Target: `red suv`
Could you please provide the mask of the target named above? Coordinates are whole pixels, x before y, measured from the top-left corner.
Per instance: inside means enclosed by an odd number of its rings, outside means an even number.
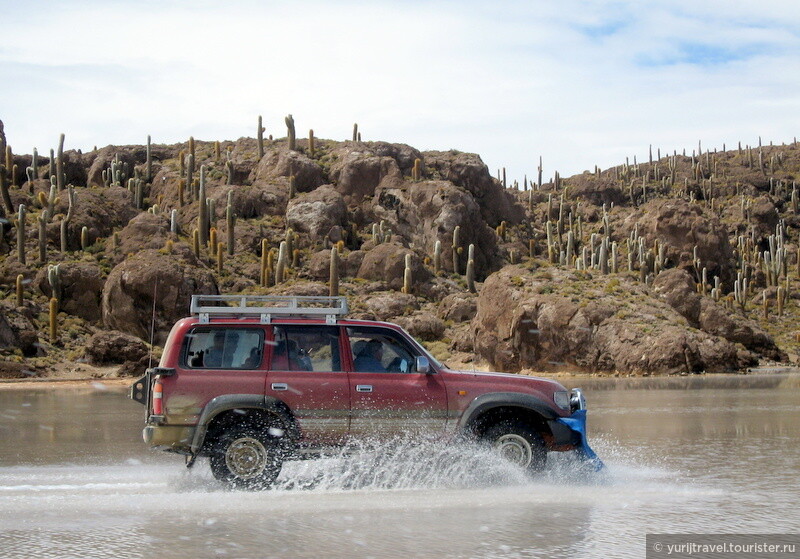
[[[575,451],[598,469],[603,465],[588,446],[585,431],[585,400],[579,388],[569,391],[555,381],[519,375],[453,371],[438,362],[402,328],[390,323],[346,319],[347,300],[339,297],[192,296],[191,317],[178,321],[169,334],[159,366],[151,369],[131,387],[131,397],[146,406],[145,442],[152,447],[185,455],[189,467],[198,456],[208,456],[214,477],[237,487],[265,487],[276,479],[285,460],[315,456],[353,440],[408,435],[452,439],[462,436],[489,442],[507,459],[533,472],[544,467],[548,451]]]

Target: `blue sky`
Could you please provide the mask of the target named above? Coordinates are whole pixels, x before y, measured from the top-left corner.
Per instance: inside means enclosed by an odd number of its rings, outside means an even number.
[[[563,176],[647,156],[649,144],[666,151],[695,148],[698,141],[711,148],[764,141],[789,142],[800,132],[800,11],[795,1],[629,1],[625,0],[494,2],[285,1],[179,2],[93,0],[64,2],[0,0],[4,28],[0,36],[0,117],[15,153],[47,152],[65,132],[67,149],[144,142],[149,133],[157,144],[184,141],[189,135],[210,141],[254,136],[258,114],[263,115],[268,135],[285,136],[284,115],[293,113],[299,136],[313,128],[317,137],[347,140],[356,121],[365,139],[401,142],[423,149],[457,149],[479,153],[493,172],[505,165],[511,178],[535,175],[540,154],[548,177],[557,169]]]

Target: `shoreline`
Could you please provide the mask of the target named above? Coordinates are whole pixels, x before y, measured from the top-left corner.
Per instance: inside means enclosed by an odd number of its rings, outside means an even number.
[[[544,372],[522,371],[517,374],[551,379],[573,387],[579,382],[589,383],[590,386],[616,383],[649,384],[671,383],[684,385],[690,382],[706,382],[711,378],[723,384],[733,382],[739,384],[748,384],[747,378],[756,382],[760,379],[783,377],[800,377],[800,367],[792,366],[771,366],[753,368],[737,373],[709,373],[666,375],[629,375],[616,373],[606,374],[599,374],[563,372]],[[39,378],[0,378],[0,390],[28,389],[83,388],[92,388],[96,390],[127,388],[139,377],[105,377],[101,376],[79,377],[60,377],[54,376]],[[98,367],[95,372],[116,372],[116,367]]]

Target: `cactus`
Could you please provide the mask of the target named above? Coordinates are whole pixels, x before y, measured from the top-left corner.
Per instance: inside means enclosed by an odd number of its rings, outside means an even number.
[[[223,271],[224,257],[223,255],[224,251],[223,243],[219,241],[216,247],[216,253],[217,271],[220,275]]]
[[[404,269],[402,293],[407,294],[411,294],[412,286],[412,257],[411,253],[407,253],[404,258],[404,262],[405,266]]]
[[[13,205],[7,183],[6,182],[5,173],[6,167],[0,167],[0,192],[2,195],[3,203],[7,212],[10,214],[14,213]]]
[[[178,214],[176,209],[172,209],[170,213],[170,232],[175,235],[178,235],[179,231],[178,222],[177,218]]]
[[[293,174],[289,176],[289,190],[288,195],[290,200],[294,198],[296,194],[296,180],[294,175]]]
[[[209,238],[210,222],[209,217],[208,206],[206,202],[205,177],[205,166],[201,164],[200,171],[200,181],[198,195],[199,209],[198,224],[198,228],[200,236],[200,242],[203,246],[207,245]]]
[[[16,285],[15,283],[16,291],[16,301],[18,307],[24,307],[24,277],[22,274],[18,274],[16,278]]]
[[[268,286],[267,274],[268,250],[268,243],[267,239],[262,239],[261,244],[261,253],[260,276],[260,284],[263,288]]]
[[[502,223],[496,228],[496,232],[501,239],[502,241],[506,241],[506,232],[507,224],[505,220],[500,222]]]
[[[273,272],[275,268],[274,257],[275,259],[275,252],[273,248],[268,251],[267,257],[265,273],[265,286],[268,287],[273,282],[274,276]]]
[[[275,284],[283,283],[285,280],[285,276],[287,265],[288,256],[287,249],[287,242],[283,240],[280,244],[278,259],[275,276]]]
[[[232,201],[232,197],[233,191],[229,191],[227,199],[226,212],[226,223],[227,245],[227,251],[229,256],[234,256],[235,227],[236,217],[233,210]]]
[[[149,135],[147,136],[146,155],[146,174],[145,179],[148,183],[152,182],[152,168],[151,145],[151,136]]]
[[[258,117],[257,133],[258,153],[259,161],[264,155],[264,143],[263,134],[265,130],[262,123],[262,117],[260,114]]]
[[[329,296],[334,297],[339,296],[339,255],[337,249],[333,247],[330,254],[329,283]]]
[[[45,213],[39,215],[37,219],[38,223],[38,234],[39,262],[44,264],[47,260],[47,228],[46,230],[47,220]]]
[[[453,231],[452,248],[452,257],[453,271],[455,274],[459,274],[459,261],[458,257],[459,253],[460,238],[460,226],[455,226]]]
[[[178,158],[179,162],[179,177],[185,177],[186,173],[186,157],[185,150],[181,149],[179,152]]]
[[[58,153],[56,165],[56,180],[58,191],[64,190],[65,177],[63,167],[63,156],[64,158],[63,149],[65,136],[62,132],[59,139]]]
[[[25,252],[25,239],[26,209],[24,204],[20,204],[18,209],[17,232],[17,254],[18,262],[23,265],[26,265]]]
[[[51,344],[55,344],[58,339],[58,324],[57,320],[58,306],[58,300],[55,298],[51,298],[49,302],[49,340]]]
[[[195,185],[193,176],[195,163],[194,155],[190,153],[187,157],[186,174],[187,186],[191,197],[195,196],[195,190],[194,192]]]
[[[354,122],[353,128],[352,141],[355,142],[359,140],[358,131],[358,124]]]
[[[200,256],[200,239],[199,230],[195,227],[192,232],[192,238],[193,252],[198,259]]]
[[[776,303],[777,307],[777,312],[778,316],[783,316],[784,305],[785,291],[783,287],[779,286],[777,289]]]
[[[232,185],[233,183],[234,169],[233,162],[229,159],[225,161],[226,177],[226,185]]]
[[[215,141],[214,145],[215,161],[219,161],[221,158],[221,146],[219,141]]]
[[[414,164],[412,172],[412,178],[415,182],[421,180],[421,159],[417,158],[414,160]]]
[[[85,251],[91,246],[88,228],[85,225],[81,230],[80,243],[81,241],[81,248]]]
[[[438,273],[441,269],[441,254],[442,248],[441,241],[437,240],[435,241],[434,248],[433,265],[434,269],[434,273]]]
[[[309,152],[312,158],[315,154],[315,140],[314,133],[313,129],[309,129],[309,140],[308,144],[309,146]]]
[[[296,236],[292,228],[287,228],[285,234],[285,238],[287,253],[286,251],[287,264],[288,262],[288,258],[294,251],[294,242]]]
[[[59,265],[49,265],[47,271],[47,276],[48,282],[51,288],[51,293],[53,298],[60,302],[62,299],[62,290],[61,275]]]
[[[296,143],[295,128],[294,120],[291,114],[290,114],[285,117],[285,121],[287,128],[288,149],[294,151],[296,147]]]
[[[466,278],[468,290],[472,293],[476,293],[475,282],[475,273],[474,250],[474,245],[470,243],[468,253],[468,258],[466,268]]]
[[[212,227],[209,232],[208,250],[212,258],[216,257],[217,241],[217,228]]]
[[[39,175],[38,162],[38,151],[36,147],[34,147],[32,157],[32,163],[31,167],[32,177],[31,181],[37,179]]]

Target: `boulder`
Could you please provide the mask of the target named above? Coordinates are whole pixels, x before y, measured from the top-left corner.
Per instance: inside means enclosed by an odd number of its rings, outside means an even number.
[[[347,224],[347,208],[341,195],[331,185],[324,185],[311,192],[301,194],[289,201],[286,213],[287,224],[297,232],[307,234],[311,242],[315,243],[320,241],[326,237],[333,227],[341,227]]]
[[[708,297],[701,297],[695,290],[694,280],[687,271],[679,269],[672,269],[661,272],[655,279],[653,289],[662,299],[686,319],[690,325],[712,335],[720,337],[732,343],[740,344],[749,350],[767,358],[779,361],[786,360],[786,355],[778,349],[772,337],[764,331],[752,320],[728,310]]]
[[[338,151],[339,158],[331,166],[329,175],[331,180],[336,186],[336,190],[341,194],[348,205],[358,205],[366,198],[372,197],[379,185],[398,185],[403,183],[403,177],[397,162],[393,157],[377,155],[367,149],[357,150],[348,145],[347,147]]]
[[[624,240],[635,228],[645,240],[648,247],[652,247],[656,239],[666,246],[667,267],[675,266],[687,269],[694,269],[694,250],[696,246],[701,267],[707,268],[709,277],[719,276],[723,284],[732,285],[735,278],[733,251],[729,241],[726,229],[715,215],[706,213],[701,205],[693,204],[681,199],[656,199],[646,204],[625,218],[619,240]]]
[[[385,321],[396,319],[408,313],[419,309],[419,304],[416,297],[410,294],[406,294],[393,292],[378,292],[370,295],[365,301],[367,309],[379,320]]]
[[[59,311],[82,318],[90,322],[99,322],[102,317],[102,307],[101,302],[105,279],[99,264],[94,261],[69,261],[57,264],[59,272],[61,295]],[[35,284],[38,288],[48,299],[53,296],[53,291],[48,280],[48,267],[43,267],[37,274]]]
[[[470,244],[475,244],[475,261],[476,273],[479,279],[498,268],[501,261],[497,245],[497,236],[484,220],[479,206],[471,194],[447,181],[421,181],[406,189],[379,187],[374,206],[376,217],[387,222],[394,233],[432,259],[436,241],[440,241],[442,249],[442,269],[453,272],[452,255],[453,232],[456,226],[460,227],[459,245],[461,252],[458,257],[460,274],[464,274],[467,262],[467,249]]]
[[[137,362],[148,356],[148,347],[142,340],[134,336],[113,330],[96,332],[88,341],[85,348],[85,354],[91,364],[95,365],[122,364],[126,362]]]
[[[477,311],[477,298],[474,294],[468,293],[456,293],[445,296],[441,301],[438,307],[438,312],[440,317],[445,320],[457,323],[466,322],[473,319]]]
[[[144,250],[127,259],[113,269],[105,283],[102,298],[103,321],[106,327],[149,340],[155,298],[155,343],[162,344],[175,321],[188,315],[191,297],[195,294],[217,294],[218,290],[213,273],[195,257],[188,248],[178,243],[174,252],[169,254],[153,249]]]
[[[516,203],[512,194],[504,189],[501,183],[493,178],[489,172],[488,168],[477,154],[460,152],[453,150],[447,152],[435,151],[427,151],[423,153],[425,160],[426,170],[432,171],[433,175],[464,189],[471,194],[479,206],[483,219],[493,228],[497,226],[504,220],[511,224],[519,223],[525,216],[524,207]]]
[[[441,338],[445,330],[445,324],[440,318],[428,312],[417,312],[410,316],[403,316],[396,319],[396,323],[402,327],[415,338],[426,341],[435,341]]]
[[[507,266],[487,279],[478,298],[477,311],[472,327],[475,351],[495,367],[507,371],[517,371],[523,368],[637,373],[722,372],[735,370],[756,363],[755,356],[722,338],[692,328],[683,317],[644,286],[625,276],[594,276],[588,273],[557,269],[533,273],[521,266]]]
[[[127,189],[118,187],[108,188],[75,188],[76,202],[72,218],[67,227],[67,242],[68,250],[79,250],[81,246],[81,232],[83,227],[87,227],[89,238],[92,243],[100,238],[110,236],[114,229],[123,227],[140,212],[134,207],[132,195]],[[60,243],[60,219],[54,219],[48,226],[48,238],[59,247]],[[61,194],[59,203],[56,207],[56,212],[66,216],[68,209],[68,200],[65,192]]]
[[[309,192],[324,183],[322,168],[314,161],[301,152],[289,150],[285,145],[275,144],[267,149],[263,157],[250,175],[250,181],[257,186],[272,182],[281,177],[295,176],[295,188],[297,192]]]
[[[106,246],[106,252],[117,262],[142,250],[151,249],[160,249],[164,247],[167,241],[171,236],[169,231],[170,219],[166,214],[154,214],[144,211],[132,219],[118,234],[119,246]]]
[[[27,357],[37,356],[38,351],[38,336],[36,328],[27,312],[6,301],[0,301],[0,350],[11,350],[18,349]]]
[[[412,254],[412,282],[416,284],[423,282],[430,278],[430,274],[423,265],[421,259],[410,250],[394,243],[381,243],[366,253],[357,274],[358,278],[373,280],[384,281],[390,289],[398,290],[403,287],[405,266],[405,254]]]

